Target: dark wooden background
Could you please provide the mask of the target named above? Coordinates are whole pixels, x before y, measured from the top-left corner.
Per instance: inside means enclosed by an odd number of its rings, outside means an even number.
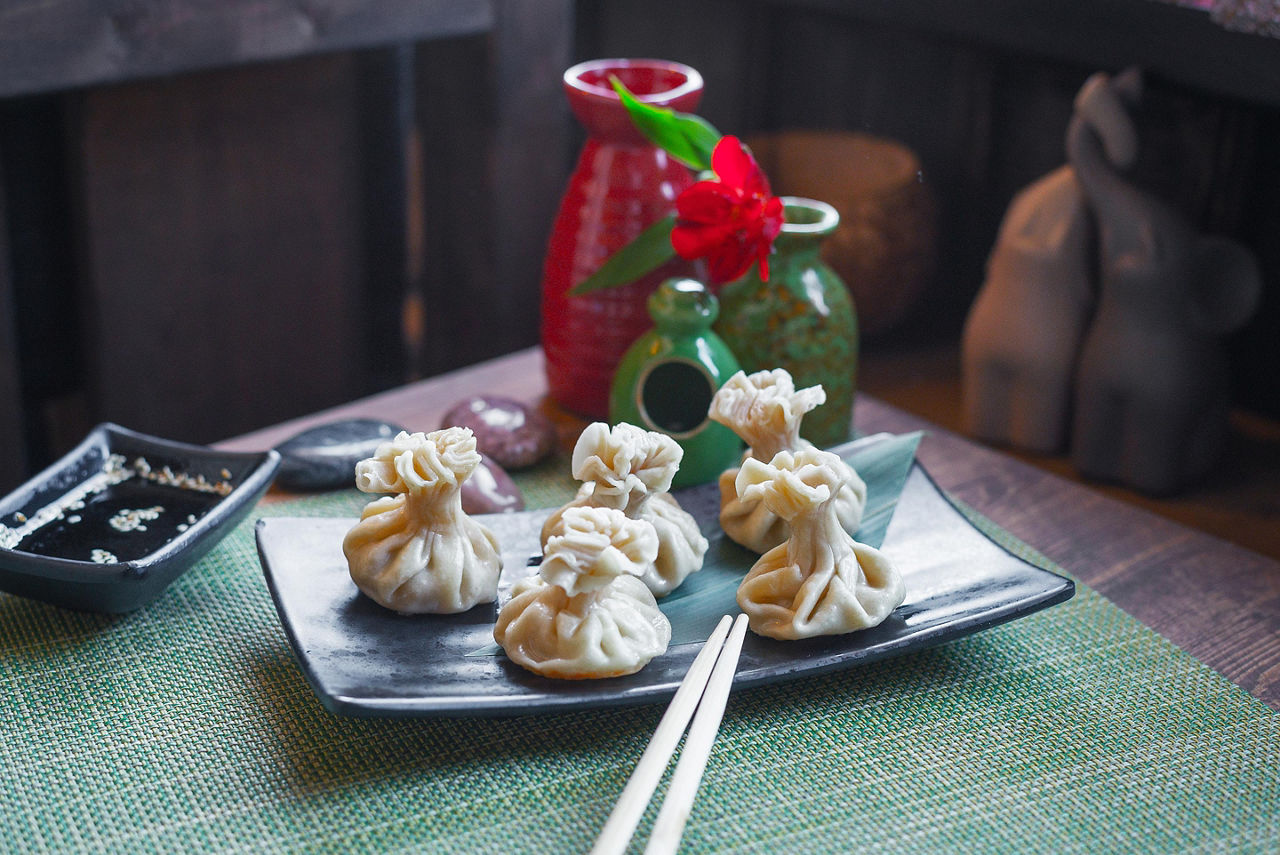
[[[1007,201],[1017,189],[1059,165],[1071,100],[1088,73],[1140,64],[1149,70],[1150,133],[1144,140],[1145,178],[1206,230],[1235,235],[1259,251],[1268,281],[1261,315],[1231,341],[1237,405],[1280,418],[1280,73],[1280,40],[1226,32],[1201,12],[1153,0],[898,2],[891,0],[616,0],[601,4],[563,0],[228,0],[224,3],[31,1],[6,4],[0,42],[0,489],[11,486],[104,419],[178,439],[208,442],[535,343],[542,247],[579,139],[559,87],[560,72],[578,58],[655,55],[690,63],[707,78],[702,111],[720,128],[741,134],[792,128],[852,129],[898,139],[916,151],[940,204],[938,273],[912,318],[875,348],[906,348],[956,337]]]

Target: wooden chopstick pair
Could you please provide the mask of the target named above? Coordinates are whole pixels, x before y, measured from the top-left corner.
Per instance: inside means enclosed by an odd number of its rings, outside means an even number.
[[[694,660],[642,755],[591,851],[591,855],[613,855],[624,852],[691,718],[693,722],[645,851],[646,855],[659,855],[676,852],[721,722],[740,654],[748,618],[744,613],[734,621],[730,635],[730,616],[724,616]]]

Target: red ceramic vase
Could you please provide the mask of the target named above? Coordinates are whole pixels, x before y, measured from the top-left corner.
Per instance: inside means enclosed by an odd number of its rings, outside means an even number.
[[[549,243],[543,272],[541,334],[550,395],[564,408],[592,419],[607,419],[610,384],[619,361],[631,343],[652,326],[646,300],[664,279],[691,274],[691,264],[677,259],[634,283],[581,296],[569,296],[568,290],[598,269],[614,252],[634,239],[647,227],[673,211],[675,198],[695,180],[689,169],[649,142],[636,130],[608,79],[615,74],[640,100],[684,112],[693,112],[703,91],[701,74],[682,64],[658,60],[610,59],[584,62],[564,73],[564,87],[573,112],[589,133],[561,203]]]

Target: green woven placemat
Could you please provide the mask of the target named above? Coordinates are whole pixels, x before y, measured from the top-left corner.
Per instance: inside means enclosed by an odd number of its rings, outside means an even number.
[[[326,713],[297,667],[271,602],[257,559],[250,520],[151,606],[121,618],[80,614],[0,594],[0,849],[13,852],[396,851],[514,853],[586,852],[662,713],[661,705],[501,720],[358,720]],[[944,646],[822,677],[734,693],[688,826],[682,852],[774,852],[1280,851],[1280,716],[1083,586],[1069,603]],[[354,515],[368,498],[353,491],[260,508],[262,515]],[[532,506],[557,504],[572,492],[561,462],[519,478]],[[1052,564],[976,515],[974,521],[1011,549],[1044,566]],[[651,808],[640,829],[638,852],[657,808]]]

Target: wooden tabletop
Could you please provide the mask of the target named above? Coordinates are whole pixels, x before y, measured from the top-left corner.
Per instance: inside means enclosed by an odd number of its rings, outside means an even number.
[[[917,456],[941,487],[1031,545],[1111,601],[1274,708],[1280,709],[1280,562],[1168,520],[994,451],[864,395],[855,403],[855,426],[862,432],[927,430]],[[435,430],[448,407],[460,398],[480,392],[540,403],[560,427],[562,442],[570,447],[583,423],[561,413],[546,398],[541,352],[536,347],[236,438],[220,444],[224,448],[246,450],[266,448],[308,426],[341,417],[378,417],[414,430]],[[274,490],[269,500],[287,495]]]

